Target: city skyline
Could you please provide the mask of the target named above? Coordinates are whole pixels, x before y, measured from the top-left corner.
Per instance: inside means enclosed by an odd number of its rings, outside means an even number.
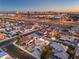
[[[0,0],[0,11],[59,11],[72,12],[79,12],[79,6],[78,8],[79,4],[79,0],[6,0],[8,1],[4,0]]]

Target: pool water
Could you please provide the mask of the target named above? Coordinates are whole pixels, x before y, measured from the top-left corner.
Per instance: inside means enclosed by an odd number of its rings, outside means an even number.
[[[7,54],[3,51],[0,51],[0,58],[6,55]]]

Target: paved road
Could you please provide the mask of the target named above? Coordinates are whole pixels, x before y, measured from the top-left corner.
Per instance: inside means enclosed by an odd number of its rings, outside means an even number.
[[[36,59],[33,55],[29,54],[29,53],[22,50],[13,44],[11,44],[9,45],[4,48],[1,48],[6,52],[10,55],[10,56],[21,59]]]

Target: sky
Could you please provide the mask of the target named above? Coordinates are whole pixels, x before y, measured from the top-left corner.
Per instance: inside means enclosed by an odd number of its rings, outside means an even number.
[[[68,11],[79,12],[79,0],[0,0],[0,11]]]

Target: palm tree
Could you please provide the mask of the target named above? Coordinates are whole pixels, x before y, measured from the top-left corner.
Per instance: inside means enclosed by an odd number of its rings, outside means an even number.
[[[48,46],[50,45],[45,45],[42,49],[41,59],[47,59],[52,57],[52,47]]]

